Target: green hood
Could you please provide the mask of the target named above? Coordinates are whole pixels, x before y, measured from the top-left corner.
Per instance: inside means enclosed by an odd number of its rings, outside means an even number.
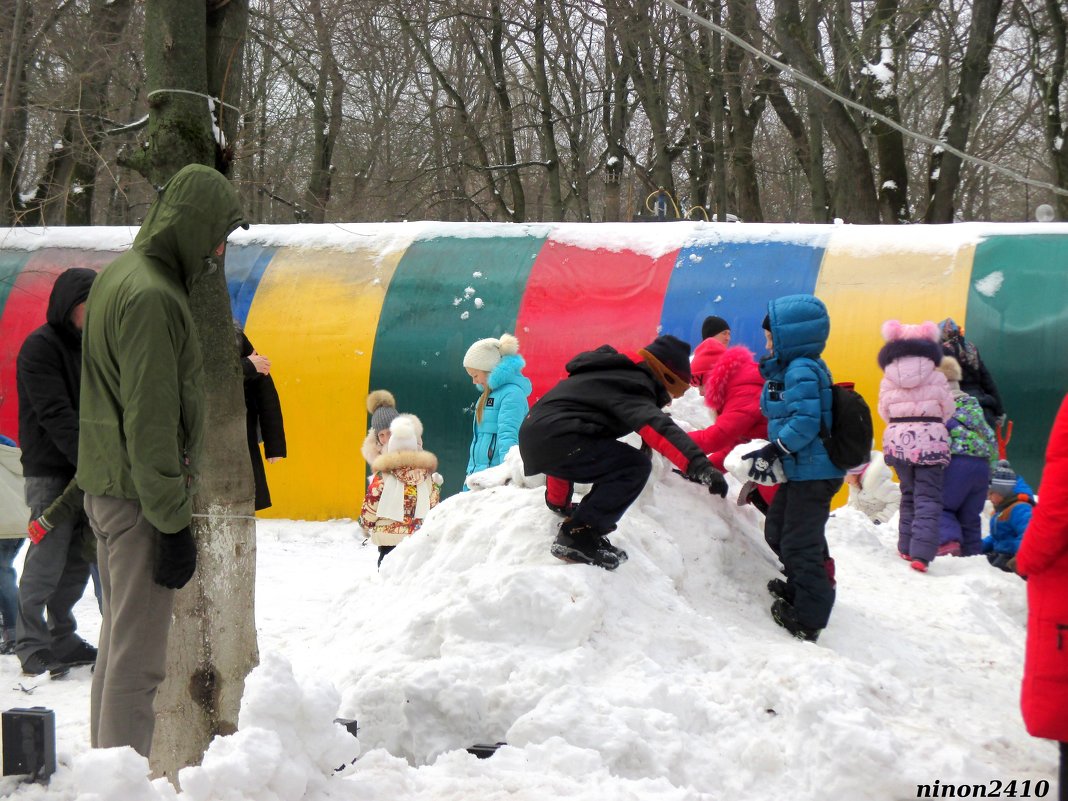
[[[149,211],[135,239],[133,248],[166,265],[189,290],[205,271],[217,269],[215,261],[211,258],[216,247],[237,227],[247,227],[236,192],[228,180],[213,168],[193,163],[182,168],[164,186]]]

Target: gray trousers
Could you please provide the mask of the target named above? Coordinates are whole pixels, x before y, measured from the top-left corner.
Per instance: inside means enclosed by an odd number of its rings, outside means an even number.
[[[91,691],[90,735],[92,748],[130,746],[147,758],[151,749],[155,720],[153,704],[157,691],[165,676],[167,643],[171,622],[175,591],[157,585],[152,578],[158,533],[144,518],[140,504],[135,501],[85,494],[85,508],[97,539],[103,610],[98,656]]]
[[[22,662],[36,652],[47,649],[58,659],[63,659],[83,642],[76,632],[77,625],[72,610],[84,592],[89,576],[89,566],[83,555],[82,540],[85,535],[85,518],[79,514],[74,520],[58,524],[37,544],[29,543],[20,580],[16,638],[16,653]],[[42,514],[65,489],[68,481],[61,477],[25,477],[25,498],[34,518]]]

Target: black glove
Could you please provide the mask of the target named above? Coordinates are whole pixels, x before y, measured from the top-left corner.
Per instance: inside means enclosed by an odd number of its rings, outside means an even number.
[[[744,454],[742,458],[746,460],[752,459],[752,464],[748,472],[749,478],[758,483],[767,485],[776,483],[773,470],[773,464],[783,455],[783,451],[776,442],[771,442],[759,449]]]
[[[169,534],[157,531],[157,545],[153,579],[158,585],[172,589],[180,589],[187,584],[196,569],[196,543],[188,526],[175,533]]]
[[[695,460],[697,463],[691,463],[686,475],[689,480],[706,485],[710,494],[716,494],[722,497],[726,497],[728,488],[726,480],[722,473],[711,465],[707,460]]]

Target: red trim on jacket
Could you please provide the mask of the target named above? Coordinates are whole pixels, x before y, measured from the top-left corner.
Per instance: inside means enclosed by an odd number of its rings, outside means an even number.
[[[668,439],[649,425],[645,425],[637,432],[643,441],[670,461],[677,467],[684,472],[688,470],[690,459]]]

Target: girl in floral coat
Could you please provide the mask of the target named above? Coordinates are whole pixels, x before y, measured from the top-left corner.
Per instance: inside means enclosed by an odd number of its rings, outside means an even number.
[[[887,424],[883,438],[883,451],[887,462],[898,474],[901,491],[898,550],[902,558],[909,561],[913,569],[923,573],[934,558],[939,546],[943,475],[944,468],[950,462],[949,437],[945,423],[952,417],[956,407],[945,376],[936,369],[942,359],[939,329],[930,320],[919,325],[907,325],[893,319],[883,324],[882,334],[886,343],[879,352],[878,363],[884,372],[879,395],[879,413]]]
[[[365,497],[359,522],[379,551],[378,563],[404,539],[419,529],[430,509],[436,505],[440,498],[441,477],[435,471],[439,462],[434,454],[423,450],[421,444],[422,425],[418,418],[410,414],[397,417],[390,423],[390,436],[382,454],[375,458],[372,464],[374,475]]]

